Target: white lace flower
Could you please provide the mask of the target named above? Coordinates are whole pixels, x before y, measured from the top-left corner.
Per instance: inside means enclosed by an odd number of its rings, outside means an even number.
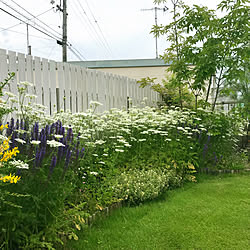
[[[53,136],[57,139],[59,139],[63,138],[63,135],[59,135],[57,134]]]
[[[32,140],[30,143],[34,145],[38,145],[42,142],[40,141]]]
[[[54,140],[49,140],[47,141],[47,145],[49,145],[51,147],[60,147],[60,146],[64,147],[66,146],[62,143]]]
[[[24,161],[18,160],[12,160],[14,161],[10,161],[9,164],[16,167],[16,168],[23,169],[29,169],[29,165],[28,164],[23,162]]]
[[[16,138],[15,141],[20,142],[18,143],[25,144],[26,142],[26,141],[19,138]]]

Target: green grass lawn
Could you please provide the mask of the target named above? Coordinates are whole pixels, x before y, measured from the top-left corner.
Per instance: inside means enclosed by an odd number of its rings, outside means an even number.
[[[68,249],[238,249],[246,250],[250,248],[250,174],[239,175],[205,176],[200,177],[198,183],[192,183],[184,185],[184,187],[176,190],[169,191],[157,200],[135,207],[126,207],[117,210],[109,217],[97,222],[90,228],[83,232],[80,236],[78,241],[74,242],[72,241],[68,242]]]

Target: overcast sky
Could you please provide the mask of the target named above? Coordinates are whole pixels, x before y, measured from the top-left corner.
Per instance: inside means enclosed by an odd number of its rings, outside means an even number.
[[[141,11],[141,9],[149,9],[154,7],[153,0],[68,0],[68,40],[77,56],[68,49],[68,61],[73,60],[109,60],[155,58],[155,39],[150,31],[155,21],[155,16],[154,11]],[[57,44],[56,39],[60,40],[62,31],[62,14],[55,6],[60,4],[60,0],[54,0],[54,5],[50,4],[51,0],[0,0],[0,8],[29,23],[29,43],[32,48],[32,55],[58,61],[62,60],[61,46]],[[27,25],[0,9],[0,48],[23,53],[27,53]],[[184,3],[206,5],[214,10],[220,1],[216,0],[186,0]],[[167,24],[172,20],[169,11],[165,12],[158,10],[158,24]],[[159,54],[162,54],[167,45],[165,37],[161,37],[158,42]],[[31,25],[36,28],[42,30],[50,35],[50,37],[32,28]],[[171,9],[171,0],[165,5]],[[42,23],[33,17],[38,16]],[[163,4],[158,7],[164,7]]]

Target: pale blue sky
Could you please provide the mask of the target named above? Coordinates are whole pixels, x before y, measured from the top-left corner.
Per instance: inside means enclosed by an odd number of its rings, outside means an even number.
[[[155,58],[155,40],[152,34],[149,34],[151,28],[155,21],[154,11],[141,11],[141,9],[148,9],[154,7],[153,0],[128,0],[124,1],[114,0],[70,0],[68,3],[68,35],[69,41],[73,46],[74,52],[84,60],[128,59]],[[54,9],[38,17],[39,19],[50,27],[46,27],[43,23],[33,19],[28,22],[38,29],[45,27],[55,39],[50,38],[30,27],[29,30],[29,41],[32,48],[32,55],[47,58],[52,60],[61,61],[61,46],[56,43],[56,38],[60,39],[62,20],[62,14]],[[26,25],[24,24],[0,10],[0,48],[25,53],[27,52]],[[29,18],[33,17],[25,10],[36,16],[52,8],[51,0],[0,0],[0,8],[12,13],[23,20],[27,20],[23,15]],[[171,16],[169,12],[158,11],[158,24],[168,24],[171,20]],[[192,4],[204,4],[211,8],[215,8],[219,1],[213,0],[206,1],[190,0],[186,0],[185,3]],[[158,44],[159,50],[159,54],[162,54],[167,45],[164,37],[161,37]],[[68,54],[68,60],[80,60],[69,49]],[[60,3],[60,0],[55,0],[54,6]],[[171,8],[171,0],[166,5]],[[3,30],[14,25],[18,25],[7,30]],[[14,8],[18,13],[10,8]],[[158,7],[164,7],[163,4]],[[10,7],[6,6],[7,3]]]

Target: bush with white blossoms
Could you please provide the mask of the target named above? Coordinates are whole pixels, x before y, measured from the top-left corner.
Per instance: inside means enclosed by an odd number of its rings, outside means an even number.
[[[136,169],[132,169],[122,173],[117,178],[116,184],[113,187],[114,192],[117,196],[117,197],[127,201],[131,204],[137,204],[147,200],[151,200],[157,197],[164,191],[168,189],[170,183],[175,183],[176,186],[180,185],[181,181],[181,176],[176,179],[176,175],[172,169],[168,171],[159,169],[151,169],[145,170],[147,169],[140,170]],[[179,179],[179,184],[176,180]]]

